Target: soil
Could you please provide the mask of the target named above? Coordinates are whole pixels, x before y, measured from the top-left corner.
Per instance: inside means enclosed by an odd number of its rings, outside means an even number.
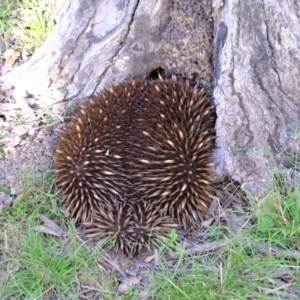
[[[31,134],[26,133],[21,137],[13,132],[16,127],[11,124],[7,124],[2,120],[0,130],[4,127],[10,127],[11,129],[9,133],[1,139],[2,143],[2,154],[0,160],[0,185],[5,188],[5,192],[2,191],[0,195],[0,211],[11,206],[14,198],[16,198],[22,194],[24,187],[21,179],[31,174],[40,175],[38,174],[45,170],[52,173],[52,161],[56,143],[59,135],[57,131],[50,127],[43,127],[37,130],[33,130]]]
[[[0,160],[0,184],[7,192],[0,192],[0,214],[2,209],[9,209],[15,201],[22,197],[22,193],[24,192],[23,179],[33,174],[37,176],[53,171],[52,164],[54,152],[61,132],[66,124],[62,121],[52,120],[52,123],[43,126],[35,122],[21,122],[20,114],[18,121],[2,116],[0,126],[0,130],[6,133],[0,140],[3,146],[2,151],[2,156]],[[188,233],[180,230],[177,232],[180,242],[185,247],[187,256],[191,253],[212,252],[224,246],[220,243],[210,243],[205,240],[204,236],[208,226],[227,223],[234,230],[238,230],[246,223],[242,215],[237,215],[225,210],[227,206],[244,206],[243,198],[236,184],[228,180],[216,186],[215,191],[216,198],[212,202],[206,218],[199,227],[193,231]],[[117,254],[112,250],[103,255],[99,253],[99,258],[98,265],[102,268],[104,278],[113,274],[115,276],[117,283],[113,291],[121,293],[126,292],[132,285],[138,289],[143,290],[150,286],[148,274],[150,269],[154,270],[159,273],[163,269],[162,258],[157,251],[144,249],[136,258],[127,258],[121,253]],[[100,295],[94,290],[89,288],[92,282],[80,282],[80,294],[84,297],[96,299]],[[170,266],[175,266],[179,259],[174,252],[166,251],[163,260],[167,260]],[[64,243],[67,243],[69,236],[69,232],[64,232]],[[90,243],[84,243],[89,247],[94,244]],[[79,232],[78,238],[80,239],[80,228],[78,228]],[[50,222],[55,222],[55,220],[50,220]]]
[[[17,198],[23,195],[24,187],[21,179],[33,173],[37,175],[43,172],[53,172],[52,167],[53,156],[61,130],[64,126],[63,121],[51,120],[44,126],[38,123],[40,119],[30,122],[33,117],[37,115],[36,111],[32,108],[31,99],[25,99],[25,103],[16,103],[19,114],[17,119],[16,114],[6,111],[1,115],[1,103],[8,104],[7,100],[3,98],[0,102],[0,132],[6,133],[0,136],[0,142],[3,146],[0,159],[0,184],[6,191],[0,193],[0,211],[9,208]],[[180,45],[185,43],[186,36],[191,36],[189,47],[185,47],[181,52],[169,53],[169,57],[175,57],[176,63],[172,61],[166,63],[166,70],[168,65],[176,65],[172,71],[177,74],[194,74],[187,77],[200,83],[208,89],[209,94],[212,94],[213,72],[213,54],[211,48],[213,29],[213,21],[206,15],[212,2],[208,0],[200,4],[196,1],[191,0],[185,8],[178,8],[180,1],[176,1],[173,14],[180,16],[178,22],[171,22],[164,32],[164,38],[169,41],[174,41],[167,48],[168,52],[175,49],[182,48]],[[245,221],[239,216],[228,213],[221,208],[223,203],[224,207],[232,204],[240,206],[244,204],[238,189],[230,180],[216,187],[216,198],[212,203],[205,221],[201,223],[202,227],[190,233],[178,232],[181,243],[185,245],[187,251],[202,251],[199,246],[207,247],[208,251],[213,251],[222,245],[206,243],[203,237],[206,228],[211,225],[223,223],[230,219],[230,225],[233,229],[242,227]],[[117,254],[113,251],[100,256],[98,266],[102,266],[105,274],[114,272],[118,280],[119,286],[115,288],[120,291],[136,284],[141,288],[149,286],[148,273],[149,267],[159,272],[162,266],[158,252],[145,250],[137,258],[129,259],[122,254]],[[96,292],[88,287],[92,286],[92,282],[81,282],[81,295],[91,299],[95,297]],[[179,260],[174,253],[167,252],[164,259],[175,263]],[[196,22],[203,22],[202,30],[195,31]],[[207,51],[200,51],[198,47],[200,39],[202,45],[206,45]],[[189,11],[193,11],[193,18],[188,20],[185,16]],[[25,106],[26,111],[19,110]],[[198,74],[206,74],[200,78]]]

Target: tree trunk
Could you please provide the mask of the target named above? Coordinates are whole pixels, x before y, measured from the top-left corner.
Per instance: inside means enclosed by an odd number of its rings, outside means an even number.
[[[295,173],[297,168],[290,160],[294,160],[299,152],[300,96],[300,34],[299,30],[300,14],[300,2],[296,0],[284,0],[244,1],[232,0],[223,2],[215,0],[214,5],[215,20],[218,33],[216,39],[216,58],[214,95],[217,106],[217,149],[215,154],[218,176],[228,174],[234,179],[242,183],[244,188],[255,194],[262,192],[275,169],[281,173]]]
[[[56,19],[57,24],[52,34],[35,54],[30,61],[3,78],[4,84],[3,89],[7,90],[13,88],[13,97],[23,97],[28,93],[40,97],[40,101],[48,105],[52,102],[67,101],[70,105],[74,101],[81,100],[100,91],[106,86],[134,77],[146,77],[152,70],[162,67],[177,73],[195,73],[197,64],[202,64],[212,72],[212,46],[213,22],[201,19],[208,19],[207,14],[200,4],[195,4],[185,7],[179,1],[174,8],[170,0],[147,1],[129,0],[89,0],[87,1],[64,1]],[[210,45],[209,50],[199,53],[202,44],[196,41],[188,42],[189,37]],[[201,81],[211,87],[212,78],[202,74]],[[200,21],[204,24],[203,28],[198,28],[198,32],[193,32]],[[199,15],[192,19],[192,9],[198,10]],[[209,36],[200,37],[208,29],[210,30]],[[185,43],[187,49],[179,52],[178,47],[182,48]],[[209,1],[203,1],[205,7],[209,7]],[[176,18],[171,17],[176,13]],[[189,20],[185,19],[188,14]]]
[[[299,97],[300,87],[299,36],[300,6],[296,0],[269,1],[207,0],[155,0],[97,0],[77,1],[64,1],[56,18],[57,24],[53,33],[27,63],[1,78],[3,82],[2,90],[16,98],[26,97],[28,93],[40,100],[40,104],[48,106],[58,102],[72,104],[100,91],[106,86],[132,78],[146,78],[154,70],[160,68],[167,74],[174,74],[201,84],[214,96],[217,110],[216,132],[217,136],[214,157],[218,179],[228,175],[242,183],[244,188],[255,194],[261,193],[269,180],[274,166],[273,162],[280,164],[279,171],[285,172],[292,167],[283,153],[296,153],[298,144],[297,133],[300,118]],[[54,108],[60,112],[65,106],[56,104]]]

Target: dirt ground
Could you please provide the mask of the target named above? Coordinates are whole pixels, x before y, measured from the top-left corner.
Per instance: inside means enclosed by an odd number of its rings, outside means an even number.
[[[1,148],[0,169],[0,187],[4,190],[0,194],[0,214],[2,209],[9,209],[14,202],[20,201],[24,192],[23,179],[31,175],[41,176],[47,172],[54,172],[52,165],[55,149],[61,133],[67,124],[62,117],[56,116],[56,119],[48,120],[46,125],[41,124],[41,119],[34,122],[24,122],[21,117],[16,121],[16,115],[12,118],[3,114],[0,119],[0,131],[2,135],[0,139]],[[234,230],[241,228],[245,222],[242,215],[237,215],[226,209],[230,206],[245,206],[244,201],[235,183],[228,180],[215,186],[215,198],[212,202],[205,220],[195,230],[188,232],[181,230],[177,231],[181,245],[183,245],[187,254],[213,252],[224,246],[221,242],[208,243],[204,238],[205,232],[210,225],[227,224]],[[157,250],[150,250],[144,249],[136,258],[128,258],[121,253],[116,253],[112,250],[105,254],[99,253],[98,266],[106,277],[113,273],[118,283],[114,288],[116,292],[126,291],[131,285],[138,285],[143,289],[150,286],[148,273],[150,269],[159,273],[162,269],[160,256]],[[90,282],[81,282],[81,294],[91,299],[97,296],[95,290],[89,290]],[[177,265],[178,257],[169,251],[164,254],[164,258],[171,264]],[[69,232],[65,232],[66,239],[63,243],[68,243]],[[94,244],[88,242],[87,247]],[[81,235],[77,237],[84,239]],[[3,99],[2,103],[7,104]],[[53,186],[56,184],[53,179]]]
[[[7,104],[4,98],[0,103],[0,193],[0,211],[11,206],[13,201],[22,195],[24,187],[21,179],[33,174],[38,175],[44,172],[54,172],[52,165],[53,157],[58,140],[61,133],[66,126],[67,122],[64,122],[63,117],[56,115],[54,119],[49,120],[45,125],[41,124],[41,120],[35,120],[34,122],[22,121],[22,118],[16,119],[16,115],[20,116],[19,109],[13,116],[7,116],[5,113],[1,114],[1,105]],[[230,206],[234,205],[244,206],[245,204],[237,184],[229,180],[225,180],[224,182],[216,184],[215,189],[215,193],[216,197],[212,203],[208,213],[207,220],[211,220],[211,217],[215,218],[217,210],[221,207],[224,209]],[[32,109],[31,114],[36,116],[36,112]],[[27,111],[31,109],[28,105]]]
[[[0,139],[1,147],[0,170],[0,183],[6,191],[1,191],[0,198],[0,210],[10,207],[14,198],[18,198],[22,193],[24,188],[21,179],[33,172],[37,175],[40,173],[42,168],[52,173],[52,160],[59,134],[54,128],[45,126],[37,129],[33,126],[28,126],[25,133],[21,134],[16,133],[21,125],[14,126],[14,122],[5,121],[3,117],[0,121],[0,130],[8,133]]]

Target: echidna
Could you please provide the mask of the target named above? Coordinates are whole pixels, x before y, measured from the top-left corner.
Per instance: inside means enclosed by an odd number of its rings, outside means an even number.
[[[169,235],[170,229],[178,227],[170,217],[164,215],[160,208],[152,205],[152,203],[142,201],[136,204],[132,204],[128,202],[119,203],[114,199],[111,203],[107,203],[101,208],[96,211],[92,222],[86,223],[84,225],[84,232],[87,237],[96,240],[101,240],[110,237],[114,242],[117,251],[119,250],[123,251],[126,255],[136,256],[140,251],[144,245],[150,242],[158,247],[159,245],[158,241]]]
[[[119,84],[94,97],[83,105],[62,136],[57,148],[54,164],[57,174],[57,184],[67,211],[78,223],[84,223],[86,235],[91,238],[99,239],[109,236],[115,236],[116,246],[127,254],[138,254],[140,246],[150,241],[154,242],[167,235],[170,229],[176,226],[173,221],[183,225],[185,229],[195,223],[195,219],[201,219],[211,198],[211,185],[213,177],[211,157],[212,142],[214,138],[213,121],[213,109],[203,89],[199,90],[191,88],[188,83],[160,79],[156,81],[135,81]]]
[[[172,217],[176,219],[186,229],[195,222],[195,217],[201,219],[211,197],[211,185],[213,177],[211,155],[214,132],[213,125],[214,121],[213,108],[210,104],[204,90],[191,89],[188,83],[181,83],[174,81],[154,81],[144,94],[144,105],[142,106],[135,133],[135,150],[132,164],[130,165],[132,172],[131,178],[133,183],[129,197],[132,201],[137,200],[141,197],[154,204],[159,206]]]
[[[126,166],[126,158],[131,137],[130,126],[131,128],[131,118],[134,114],[135,101],[143,91],[145,83],[141,82],[133,82],[131,83],[124,83],[114,87],[100,95],[89,100],[78,112],[74,119],[63,134],[56,150],[56,154],[54,164],[57,175],[57,184],[62,195],[62,201],[66,207],[66,212],[70,214],[78,223],[90,221],[91,215],[105,202],[110,202],[112,198],[117,198],[120,202],[124,200],[127,194],[128,185],[130,180]]]

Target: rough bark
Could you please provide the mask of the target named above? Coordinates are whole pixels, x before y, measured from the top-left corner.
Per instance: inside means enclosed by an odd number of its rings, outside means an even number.
[[[3,83],[2,90],[11,93],[14,98],[25,97],[29,93],[46,105],[61,101],[71,104],[102,90],[106,86],[132,78],[149,76],[152,70],[161,68],[168,72],[204,85],[210,94],[213,92],[217,111],[215,160],[217,177],[221,178],[228,175],[242,183],[244,188],[255,194],[260,194],[270,178],[275,163],[279,165],[280,173],[295,167],[289,163],[284,153],[295,154],[298,149],[297,131],[299,127],[300,113],[299,103],[300,81],[299,25],[300,17],[299,1],[295,0],[270,1],[206,0],[150,0],[88,0],[86,1],[64,1],[56,18],[57,24],[53,33],[35,54],[30,61],[1,79]],[[214,45],[212,38],[215,32]]]
[[[109,0],[101,1],[90,0],[86,1],[63,1],[62,5],[56,18],[57,26],[42,46],[34,55],[30,61],[3,78],[4,83],[3,90],[13,89],[13,97],[25,97],[26,91],[36,97],[40,95],[40,100],[48,105],[52,102],[82,99],[93,94],[107,84],[117,81],[122,81],[131,74],[140,73],[144,64],[140,54],[143,50],[151,53],[152,57],[147,63],[153,64],[153,58],[160,39],[157,34],[167,10],[168,1],[145,1],[131,0],[127,1]],[[138,40],[132,38],[132,31],[136,31],[138,36],[147,36],[147,43],[140,45]],[[154,32],[148,35],[152,27]]]
[[[233,0],[229,1],[214,1],[214,8],[217,33],[216,42],[216,51],[215,84],[214,95],[217,106],[217,150],[215,154],[218,175],[228,175],[242,183],[244,188],[255,194],[261,193],[269,180],[276,165],[278,172],[288,173],[289,169],[296,173],[296,167],[289,162],[288,158],[299,153],[300,96],[300,36],[299,32],[300,12],[299,1],[294,0],[272,1],[268,0],[260,1],[251,0],[247,1]]]
[[[64,1],[56,19],[57,25],[52,34],[35,54],[30,61],[3,78],[4,84],[2,90],[12,89],[13,97],[24,97],[28,93],[40,97],[40,101],[48,104],[59,101],[68,101],[70,105],[74,101],[80,100],[102,90],[106,86],[134,77],[144,77],[156,68],[163,67],[174,73],[188,74],[201,73],[200,81],[211,88],[212,84],[212,46],[213,23],[206,12],[210,6],[210,0],[200,4],[195,1],[183,5],[181,1],[160,0],[156,1],[140,0],[102,0],[90,0],[86,1]],[[198,64],[210,72],[209,77],[199,68]],[[206,34],[207,28],[211,31]]]

